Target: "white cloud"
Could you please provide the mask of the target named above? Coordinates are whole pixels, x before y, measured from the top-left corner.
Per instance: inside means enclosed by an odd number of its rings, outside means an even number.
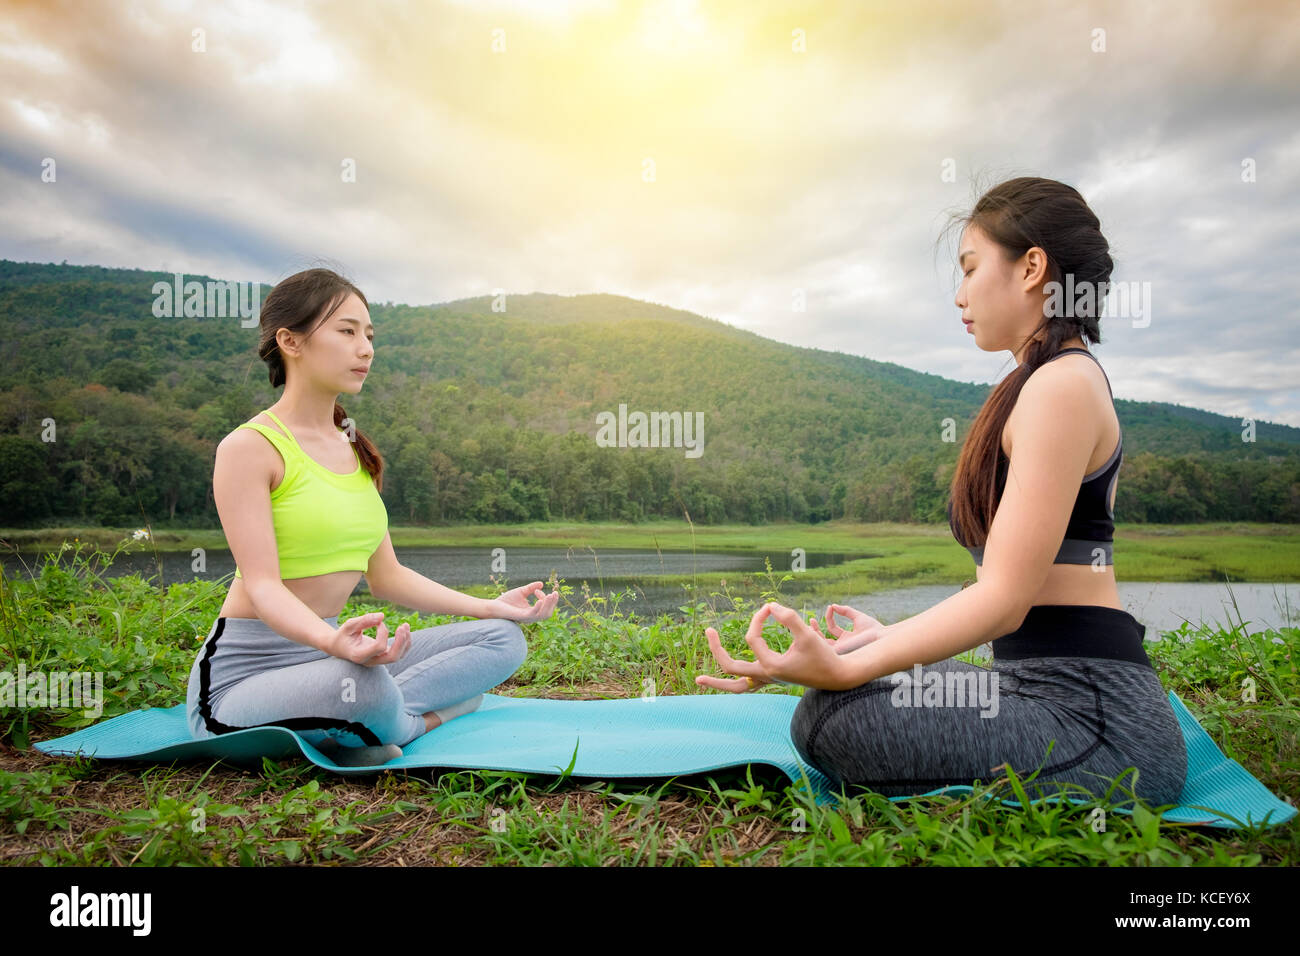
[[[274,278],[319,256],[343,262],[374,300],[437,302],[490,291],[616,292],[699,312],[793,344],[848,351],[961,380],[993,382],[1008,371],[1009,354],[981,353],[959,324],[946,249],[932,255],[945,212],[970,204],[970,176],[1046,175],[1076,185],[1101,217],[1120,279],[1152,282],[1154,319],[1147,329],[1104,323],[1100,354],[1119,395],[1300,423],[1300,399],[1287,374],[1297,363],[1294,269],[1300,154],[1296,84],[1300,26],[1281,9],[1149,11],[1136,5],[1085,4],[1063,8],[921,2],[905,11],[845,4],[664,3],[657,6],[505,0],[421,5],[330,3],[179,2],[23,8],[0,28],[0,75],[7,93],[0,114],[1,256]],[[52,154],[61,163],[58,189],[40,192],[39,159]],[[1107,52],[1091,52],[1091,27],[1105,23]],[[490,52],[492,27],[507,29],[508,53]],[[1256,158],[1258,182],[1241,183],[1240,160]],[[342,158],[357,160],[357,182],[340,181]],[[792,28],[805,29],[807,53],[790,51]],[[657,182],[640,180],[644,156],[656,158]],[[206,54],[190,52],[193,28],[205,30]],[[942,182],[940,163],[953,158],[959,182]],[[791,312],[793,289],[806,290],[807,312]]]

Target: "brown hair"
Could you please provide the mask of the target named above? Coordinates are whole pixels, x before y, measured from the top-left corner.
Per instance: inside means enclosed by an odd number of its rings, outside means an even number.
[[[277,329],[286,328],[307,338],[330,317],[350,294],[356,294],[368,308],[368,303],[363,293],[348,280],[332,270],[321,268],[312,268],[297,273],[281,281],[270,290],[260,308],[260,335],[258,355],[268,366],[270,383],[273,387],[282,387],[286,381],[286,367],[276,339]],[[382,491],[383,458],[369,438],[358,427],[354,431],[356,448],[363,468],[370,474],[378,490]],[[348,415],[336,399],[333,412],[334,425],[341,428]]]
[[[1000,248],[1007,262],[1016,262],[1030,247],[1039,247],[1046,253],[1050,281],[1065,284],[1067,275],[1072,275],[1075,289],[1092,282],[1097,292],[1092,310],[1071,305],[1064,315],[1045,316],[1029,336],[1022,363],[995,387],[980,410],[964,442],[950,488],[951,518],[955,535],[965,547],[984,545],[997,507],[1002,430],[1029,375],[1060,351],[1061,343],[1078,336],[1093,343],[1101,343],[1098,316],[1113,267],[1109,244],[1100,230],[1099,220],[1075,188],[1055,180],[1022,176],[1002,183],[983,194],[968,215],[958,217],[948,225],[975,226]]]

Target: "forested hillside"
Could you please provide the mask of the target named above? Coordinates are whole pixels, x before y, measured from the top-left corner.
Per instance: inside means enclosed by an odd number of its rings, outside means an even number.
[[[697,522],[852,519],[940,522],[960,443],[990,386],[958,382],[861,357],[784,345],[687,312],[610,295],[560,296],[539,294],[506,297],[504,313],[487,297],[421,307],[370,302],[377,342],[374,366],[360,394],[340,400],[386,459],[383,495],[394,524],[552,519],[622,519],[689,514]],[[160,526],[217,526],[210,485],[214,450],[220,438],[278,398],[256,353],[258,332],[231,318],[154,317],[154,282],[172,282],[169,273],[0,261],[0,526],[36,526],[53,523],[137,524],[144,518]],[[1116,405],[1126,440],[1115,511],[1120,522],[1300,521],[1300,429],[1260,422],[1253,442],[1242,442],[1241,420],[1196,409],[1118,399]],[[684,447],[602,447],[596,440],[600,412],[618,415],[620,403],[631,412],[677,412],[703,422],[702,453],[693,458]],[[945,419],[955,422],[955,442],[943,441]]]

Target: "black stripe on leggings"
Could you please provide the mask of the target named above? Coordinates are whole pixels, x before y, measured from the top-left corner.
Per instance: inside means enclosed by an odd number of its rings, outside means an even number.
[[[218,617],[216,629],[200,661],[200,689],[198,705],[199,712],[209,733],[218,735],[240,730],[271,726],[282,727],[295,730],[330,729],[336,728],[355,734],[368,746],[382,746],[382,742],[377,735],[362,723],[333,718],[304,717],[283,719],[245,727],[224,724],[216,720],[212,713],[210,691],[211,659],[215,651],[218,640],[224,629],[226,617]]]
[[[815,764],[821,764],[816,758],[814,745],[826,720],[837,710],[851,702],[869,695],[892,692],[895,687],[873,686],[869,684],[851,691],[843,692],[826,707],[818,716],[810,730],[806,747],[810,760]],[[1072,769],[1087,760],[1104,742],[1105,722],[1100,690],[1090,678],[1086,683],[1093,691],[1098,720],[1100,724],[1093,743],[1080,754],[1075,757],[1044,768],[1038,772],[1038,778]],[[951,785],[968,785],[975,779],[983,779],[973,776],[960,776],[944,778],[893,778],[857,781],[846,781],[852,785],[868,787],[897,786],[923,786],[932,788]],[[1010,694],[1015,697],[1028,698],[1022,694]]]

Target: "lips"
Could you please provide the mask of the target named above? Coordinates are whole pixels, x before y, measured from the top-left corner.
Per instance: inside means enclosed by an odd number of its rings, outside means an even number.
[[[369,370],[369,367],[362,367],[360,368],[354,368],[353,371],[363,374],[367,374]]]

